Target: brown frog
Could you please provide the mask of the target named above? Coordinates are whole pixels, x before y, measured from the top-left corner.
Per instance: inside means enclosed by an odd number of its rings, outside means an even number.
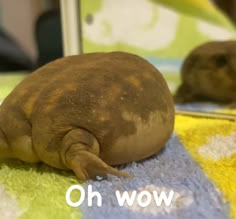
[[[118,170],[112,166],[144,159],[157,152],[163,147],[173,131],[174,119],[174,106],[171,94],[164,79],[157,69],[141,57],[123,52],[114,52],[110,53],[94,53],[64,57],[48,64],[35,71],[20,83],[5,99],[0,108],[0,158],[15,158],[27,162],[43,162],[51,166],[61,169],[72,169],[79,179],[84,180],[108,174],[120,176],[128,176],[128,174]]]
[[[197,101],[211,101],[219,103],[225,103],[230,104],[236,102],[236,41],[216,41],[205,43],[194,49],[186,58],[182,66],[181,76],[182,78],[182,83],[178,89],[175,96],[175,103],[181,103]]]

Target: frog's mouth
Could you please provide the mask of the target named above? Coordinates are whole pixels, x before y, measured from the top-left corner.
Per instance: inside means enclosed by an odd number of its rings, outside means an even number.
[[[10,148],[8,146],[5,135],[1,128],[0,129],[0,159],[6,158],[10,158],[11,156]]]
[[[5,134],[1,127],[0,128],[0,159],[10,158],[10,148],[8,146],[7,139]],[[2,103],[0,99],[0,117],[2,116],[1,111],[1,103]],[[1,121],[1,117],[0,119]]]

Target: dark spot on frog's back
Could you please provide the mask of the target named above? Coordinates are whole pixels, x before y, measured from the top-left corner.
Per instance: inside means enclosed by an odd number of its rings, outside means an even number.
[[[138,59],[138,64],[130,57],[129,63],[124,57],[115,62],[107,61],[104,65],[104,60],[100,63],[101,56],[94,64],[85,60],[87,64],[77,70],[71,69],[78,74],[73,74],[73,82],[78,85],[77,90],[73,91],[66,90],[61,97],[58,98],[57,103],[55,103],[54,110],[51,110],[51,117],[58,115],[65,115],[65,123],[71,123],[70,125],[74,127],[82,127],[95,135],[99,141],[106,145],[110,145],[122,136],[128,136],[137,133],[136,121],[131,117],[124,116],[125,112],[136,117],[141,119],[139,120],[144,123],[148,121],[152,113],[160,113],[164,120],[168,108],[167,104],[170,99],[164,80],[158,71],[154,67],[144,63]],[[66,79],[63,82],[69,83]]]
[[[135,125],[133,121],[128,121],[122,118],[123,117],[119,114],[115,114],[117,115],[113,115],[110,121],[100,122],[96,121],[93,127],[93,133],[96,133],[97,137],[102,145],[105,145],[109,147],[118,139],[123,136],[127,136],[135,134],[137,130]]]
[[[120,83],[123,90],[129,91],[124,96],[123,103],[128,112],[132,112],[142,118],[142,120],[146,121],[148,120],[151,113],[154,112],[159,111],[166,112],[168,108],[167,104],[165,99],[162,99],[167,96],[165,95],[161,92],[166,90],[166,88],[160,83],[158,83],[157,79],[152,77],[152,75],[148,74],[142,74],[140,71],[140,75],[137,76],[139,82],[138,86],[132,82],[125,80],[121,83]]]

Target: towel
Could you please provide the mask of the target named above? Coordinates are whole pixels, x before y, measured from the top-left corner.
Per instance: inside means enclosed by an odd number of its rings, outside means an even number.
[[[231,121],[212,119],[195,118],[184,116],[176,116],[174,132],[166,144],[164,150],[143,161],[135,162],[117,167],[134,175],[135,179],[131,180],[108,175],[108,178],[95,181],[78,182],[73,173],[56,169],[43,164],[27,164],[18,160],[0,161],[0,217],[5,219],[54,218],[102,219],[107,218],[115,219],[121,218],[125,219],[132,218],[137,219],[141,218],[174,219],[204,218],[209,219],[236,219],[236,123]],[[220,110],[217,105],[200,103],[177,106],[185,109]],[[74,185],[79,186],[84,190],[74,190],[71,194],[71,201],[76,202],[82,200],[81,205],[76,207],[71,207],[66,200],[69,188]],[[126,193],[130,197],[134,197],[133,201],[124,203],[118,198]],[[163,202],[157,203],[161,193],[171,200],[170,204]],[[93,198],[91,203],[91,197],[89,193],[89,189],[100,195],[102,203],[98,203],[98,197]],[[5,77],[1,79],[2,83],[10,78]],[[228,113],[236,113],[229,110]],[[169,77],[169,82],[173,83]]]

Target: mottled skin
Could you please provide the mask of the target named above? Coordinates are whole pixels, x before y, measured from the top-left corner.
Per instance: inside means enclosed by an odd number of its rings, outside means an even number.
[[[156,68],[140,57],[131,54],[119,52],[111,53],[95,53],[66,57],[47,64],[33,73],[20,83],[3,102],[0,108],[0,156],[7,158],[16,158],[28,162],[43,162],[54,167],[64,169],[72,169],[78,178],[84,180],[100,175],[112,174],[120,176],[128,175],[110,166],[143,159],[159,151],[163,146],[173,131],[174,119],[174,106],[170,92],[163,78]]]
[[[202,101],[206,100],[221,103],[236,103],[236,41],[215,41],[213,42],[206,43],[200,46],[195,49],[188,55],[183,64],[181,74],[182,80],[182,84],[178,89],[174,100],[178,103],[190,102],[195,101]]]

